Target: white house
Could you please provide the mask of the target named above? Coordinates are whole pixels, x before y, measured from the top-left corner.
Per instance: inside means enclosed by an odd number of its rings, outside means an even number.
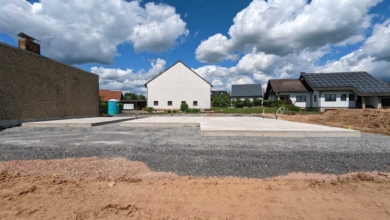
[[[338,73],[302,73],[298,80],[288,80],[284,79],[280,80],[269,80],[266,95],[266,99],[272,100],[291,99],[294,104],[303,108],[315,108],[324,111],[328,109],[347,108],[364,108],[368,107],[377,108],[381,108],[385,106],[381,104],[389,103],[390,95],[390,89],[387,85],[366,72],[342,72]]]
[[[302,108],[306,108],[310,107],[310,102],[306,101],[310,99],[312,93],[309,88],[306,88],[299,79],[273,79],[268,81],[266,92],[266,99],[271,100],[286,100],[290,99],[294,105]]]
[[[211,102],[210,93],[212,85],[183,63],[183,62],[179,61],[146,83],[145,86],[147,89],[147,106],[157,109],[180,109],[181,103],[186,102],[190,108],[206,109],[211,107]]]

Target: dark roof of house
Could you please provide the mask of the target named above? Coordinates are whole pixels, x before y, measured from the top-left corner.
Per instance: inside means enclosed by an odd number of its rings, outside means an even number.
[[[299,79],[272,79],[268,81],[271,86],[273,91],[276,92],[305,92],[309,91],[303,84]]]
[[[211,91],[211,95],[228,95],[228,92],[227,91],[217,90],[219,91],[214,90],[216,91]]]
[[[191,71],[207,83],[212,87],[212,84],[211,84],[202,77],[199,75],[189,67],[180,60],[178,60],[178,61],[159,74],[154,77],[143,85],[145,85],[146,88],[148,86],[146,85],[155,79],[159,76],[166,72],[167,71],[178,63],[180,62],[181,63]]]
[[[101,97],[101,101],[107,102],[108,101],[111,99],[121,100],[123,99],[123,95],[121,91],[117,91],[103,90],[99,90],[99,96]]]
[[[263,97],[263,92],[261,84],[242,84],[238,85],[232,85],[231,97]]]
[[[335,73],[301,73],[300,81],[304,79],[308,83],[311,88],[318,90],[352,90],[356,93],[361,96],[378,95],[390,95],[390,87],[366,72],[339,72]]]

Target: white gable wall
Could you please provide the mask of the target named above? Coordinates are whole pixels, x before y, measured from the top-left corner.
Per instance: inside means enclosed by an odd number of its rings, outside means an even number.
[[[210,108],[210,104],[211,100],[210,95],[211,86],[199,76],[193,72],[180,62],[179,62],[147,84],[147,106],[157,109],[180,109],[181,102],[185,100],[189,107],[190,108],[199,108],[201,109]],[[198,105],[193,107],[193,101],[197,101]],[[154,106],[154,101],[158,101],[158,106]],[[168,101],[172,101],[172,106],[168,106]]]

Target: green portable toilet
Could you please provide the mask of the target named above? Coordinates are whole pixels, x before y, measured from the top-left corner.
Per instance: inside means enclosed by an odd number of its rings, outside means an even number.
[[[116,114],[119,114],[119,105],[118,100],[114,99],[110,99],[108,102],[108,115],[111,115],[112,116]]]

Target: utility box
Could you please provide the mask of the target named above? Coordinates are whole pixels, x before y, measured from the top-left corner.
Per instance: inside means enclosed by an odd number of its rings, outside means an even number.
[[[108,115],[111,115],[112,116],[116,114],[119,114],[119,104],[118,100],[114,99],[110,99],[108,102]]]

